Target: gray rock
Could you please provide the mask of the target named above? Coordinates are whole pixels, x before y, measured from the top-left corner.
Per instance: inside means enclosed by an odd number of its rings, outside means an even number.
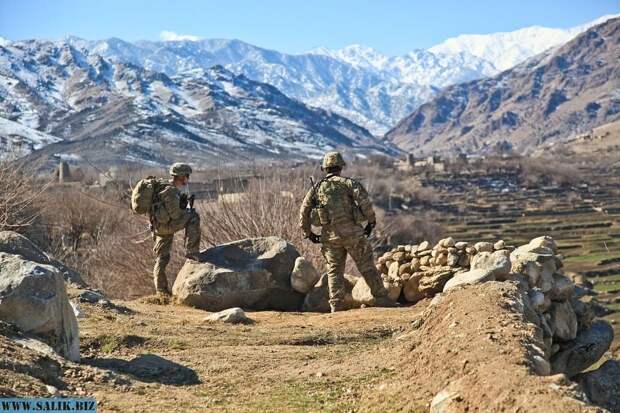
[[[455,275],[454,277],[447,281],[443,289],[443,292],[447,292],[459,286],[466,285],[483,283],[489,281],[494,281],[495,278],[493,270],[483,269],[475,269],[466,272]]]
[[[423,295],[425,297],[433,297],[437,293],[441,292],[446,284],[454,275],[454,271],[448,267],[437,267],[431,270],[423,272],[419,284],[419,290]]]
[[[606,360],[598,369],[577,375],[574,380],[579,383],[584,390],[590,401],[594,404],[607,409],[612,412],[620,412],[620,361],[616,360]]]
[[[319,281],[311,291],[309,291],[304,300],[302,310],[309,312],[330,312],[329,298],[328,281],[327,274],[323,274]],[[353,300],[352,293],[353,288],[362,278],[345,274],[345,297],[344,302],[347,309],[355,308],[359,307],[359,304]]]
[[[475,250],[478,252],[493,252],[493,244],[489,242],[477,242],[474,246]]]
[[[173,293],[181,303],[210,311],[220,311],[224,309],[235,307],[257,310],[271,310],[294,311],[301,307],[303,295],[292,289],[290,277],[299,254],[293,245],[277,237],[246,239],[214,247],[201,252],[197,261],[187,260],[177,276],[173,289]]]
[[[558,301],[565,301],[570,299],[574,292],[574,285],[572,281],[567,277],[559,274],[553,274],[553,285],[549,293],[551,300]]]
[[[492,273],[496,280],[506,280],[511,270],[510,253],[506,250],[500,250],[492,253],[488,252],[480,252],[473,257],[471,261],[471,270],[480,269],[485,270]]]
[[[564,341],[572,340],[576,337],[578,328],[577,317],[570,303],[571,302],[553,302],[549,310],[550,318],[550,325],[553,331],[554,338]]]
[[[532,358],[532,367],[534,371],[537,375],[544,376],[548,376],[551,371],[551,367],[549,363],[545,358],[535,354]]]
[[[418,247],[417,251],[420,252],[425,251],[429,249],[431,245],[430,244],[428,241],[424,241],[418,245]]]
[[[300,256],[295,260],[295,264],[291,276],[291,285],[294,290],[300,293],[305,294],[309,292],[320,279],[320,274],[314,267],[311,262]]]
[[[548,236],[541,236],[531,240],[528,245],[532,252],[538,252],[537,249],[545,249],[551,250],[553,254],[557,254],[557,245],[552,237]]]
[[[421,272],[410,275],[412,276],[404,283],[403,288],[403,294],[406,301],[410,302],[415,303],[424,298],[424,295],[420,292],[419,287],[419,282],[422,276]]]
[[[551,362],[553,373],[564,373],[570,378],[586,369],[598,361],[609,348],[613,340],[614,334],[613,329],[607,321],[603,320],[596,320],[589,329],[582,332],[578,335],[576,339],[570,342],[561,350],[552,357]]]
[[[57,268],[65,280],[81,287],[86,285],[79,273],[71,269],[62,263],[50,257],[46,254],[26,237],[18,233],[11,231],[0,231],[0,252],[21,256],[26,260],[41,264],[50,265]]]
[[[590,303],[583,302],[578,299],[574,297],[571,300],[571,305],[573,308],[577,317],[578,325],[578,331],[586,330],[591,327],[593,321],[595,317],[595,313]]]
[[[27,334],[32,335],[48,344],[59,354],[72,361],[79,361],[79,336],[77,320],[72,307],[68,299],[63,276],[57,268],[50,265],[45,265],[24,259],[21,255],[0,253],[0,319],[14,324],[22,331]]]
[[[444,389],[437,393],[431,402],[429,413],[459,413],[462,409],[462,403],[461,405],[462,397],[460,391],[463,382],[463,378],[461,378],[448,384]]]
[[[494,250],[499,251],[497,250],[502,250],[506,248],[506,244],[505,244],[504,240],[500,240],[493,244],[493,246]]]
[[[221,322],[235,324],[250,324],[254,321],[247,317],[245,313],[241,308],[235,307],[218,312],[210,315],[205,318],[204,321],[211,322]]]
[[[373,306],[375,302],[369,287],[364,278],[360,278],[352,289],[352,300],[359,305],[366,305]],[[402,290],[402,282],[398,282],[395,280],[391,282],[386,282],[384,279],[383,283],[388,292],[388,296],[390,300],[395,301],[398,299]]]

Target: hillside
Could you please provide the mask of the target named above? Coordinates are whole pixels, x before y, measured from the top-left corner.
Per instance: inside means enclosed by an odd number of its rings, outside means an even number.
[[[309,107],[286,96],[273,86],[251,80],[242,75],[236,75],[218,65],[207,70],[198,69],[171,77],[130,64],[116,63],[64,42],[24,41],[0,48],[0,116],[33,129],[44,131],[63,140],[38,150],[32,157],[66,156],[76,159],[84,158],[101,165],[123,162],[166,164],[180,157],[193,161],[235,161],[251,159],[266,160],[286,156],[289,160],[320,156],[326,149],[337,148],[363,153],[396,153],[393,148],[378,141],[365,129],[340,116],[324,110]],[[13,136],[6,127],[0,132],[5,136]],[[31,145],[26,151],[44,146]],[[4,121],[2,125],[15,125]]]
[[[400,122],[385,137],[404,150],[426,153],[437,151],[446,152],[487,152],[510,149],[526,153],[543,143],[559,140],[620,118],[620,65],[620,19],[616,18],[590,29],[560,48],[539,55],[494,77],[453,86],[448,88],[432,101],[423,105]]]
[[[223,39],[201,39],[194,37],[179,40],[130,42],[115,38],[91,41],[70,37],[66,40],[78,48],[83,48],[117,62],[128,63],[173,76],[192,69],[207,69],[214,65],[221,65],[236,74],[243,74],[253,80],[273,85],[287,95],[310,105],[332,111],[348,118],[376,134],[382,134],[420,105],[434,97],[443,88],[455,84],[498,74],[502,70],[509,68],[540,52],[565,43],[586,29],[611,17],[605,16],[592,22],[569,29],[556,29],[541,27],[530,27],[510,32],[479,35],[464,35],[449,39],[426,50],[415,49],[399,56],[389,56],[367,46],[355,44],[339,49],[319,47],[302,54],[292,54],[256,46],[239,40]]]

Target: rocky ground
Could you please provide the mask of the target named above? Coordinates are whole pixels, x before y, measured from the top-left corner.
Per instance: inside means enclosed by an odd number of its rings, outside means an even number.
[[[45,356],[12,343],[0,335],[1,354],[11,354],[0,363],[0,395],[48,395],[56,389],[63,395],[89,395],[98,398],[100,412],[123,412],[155,410],[189,412],[199,408],[213,411],[384,411],[387,404],[395,411],[427,411],[434,396],[455,377],[464,375],[474,381],[470,391],[462,395],[468,406],[488,401],[475,389],[490,381],[497,383],[498,394],[490,395],[508,407],[550,406],[577,412],[585,407],[569,398],[573,390],[558,377],[537,377],[528,372],[526,351],[522,343],[533,341],[533,331],[518,316],[502,309],[496,298],[515,293],[509,289],[503,290],[487,285],[473,294],[464,289],[447,298],[417,330],[413,329],[430,302],[426,299],[411,307],[388,309],[364,308],[335,314],[264,312],[247,312],[255,322],[250,325],[212,324],[203,321],[207,312],[182,306],[149,304],[138,301],[118,303],[132,310],[125,314],[96,305],[81,304],[86,317],[80,318],[82,363],[76,364]],[[520,374],[515,377],[496,373],[515,368]],[[616,346],[605,357],[620,357],[620,347]],[[470,312],[454,311],[464,305],[471,308]]]
[[[99,401],[99,411],[343,411],[426,411],[447,413],[497,410],[555,412],[601,411],[600,406],[620,412],[620,366],[618,345],[613,345],[611,324],[595,318],[601,308],[584,278],[563,276],[562,258],[552,237],[539,237],[519,247],[481,242],[471,245],[446,238],[432,247],[429,242],[399,246],[383,255],[378,264],[389,292],[397,291],[404,305],[399,308],[365,308],[363,280],[350,278],[352,303],[362,307],[334,314],[314,312],[246,311],[247,320],[234,325],[220,320],[243,315],[243,310],[227,310],[225,318],[201,309],[149,298],[134,301],[112,302],[98,292],[77,283],[75,277],[18,234],[4,232],[0,247],[0,330],[0,396],[93,396]],[[265,238],[222,245],[214,257],[203,251],[204,262],[186,265],[182,278],[190,295],[178,295],[178,301],[200,294],[226,293],[226,303],[251,303],[267,308],[275,303],[264,295],[283,290],[285,281],[272,279],[286,266],[280,277],[306,280],[303,262],[285,241]],[[251,252],[258,255],[244,264],[258,275],[271,274],[262,284],[237,282],[229,292],[223,292],[224,280],[242,280],[247,273],[238,260],[220,260]],[[304,294],[295,290],[304,308],[315,303],[320,311],[327,296],[321,281]],[[72,320],[79,322],[79,356],[60,338],[73,338],[78,331]],[[55,308],[73,308],[59,316]],[[31,261],[15,268],[28,255]],[[46,310],[35,316],[36,305]]]

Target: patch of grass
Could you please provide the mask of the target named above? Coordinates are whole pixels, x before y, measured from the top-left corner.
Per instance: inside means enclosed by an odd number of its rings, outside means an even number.
[[[335,379],[328,374],[322,377],[313,377],[309,379],[295,380],[288,380],[270,389],[269,393],[264,395],[266,397],[254,398],[247,407],[251,411],[276,411],[313,412],[317,411],[328,412],[360,411],[359,397],[368,385],[387,378],[394,374],[391,370],[381,369],[362,376]]]
[[[620,282],[616,282],[618,283],[601,284],[597,284],[594,286],[594,290],[600,292],[620,291]]]
[[[620,303],[612,303],[614,304],[608,304],[604,306],[607,308],[615,312],[620,312]]]
[[[93,338],[83,338],[81,347],[86,350],[93,350],[102,352],[108,354],[112,353],[122,348],[130,348],[139,346],[144,344],[148,341],[146,338],[134,335],[119,335],[121,336],[103,334],[105,335],[100,335]]]
[[[168,348],[176,350],[184,350],[189,348],[189,344],[187,342],[177,339],[172,339],[168,341]]]
[[[610,282],[620,282],[620,274],[616,274],[618,275],[602,276],[598,277],[589,277],[589,280],[596,284]]]
[[[594,253],[592,254],[578,255],[567,257],[565,260],[566,263],[591,263],[595,264],[602,260],[617,257],[610,253]]]

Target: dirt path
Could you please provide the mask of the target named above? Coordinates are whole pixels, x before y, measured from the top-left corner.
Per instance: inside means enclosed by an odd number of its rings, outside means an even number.
[[[144,411],[148,408],[164,411],[280,411],[354,410],[362,393],[394,373],[386,367],[390,349],[380,344],[410,327],[423,306],[398,309],[361,309],[332,315],[323,314],[263,312],[247,313],[256,323],[252,325],[236,325],[208,324],[202,321],[206,312],[178,306],[161,306],[129,302],[123,304],[135,312],[131,315],[118,315],[92,308],[86,309],[88,317],[80,322],[84,363],[121,373],[118,383],[87,383],[82,386],[85,392],[98,398],[101,411]]]
[[[457,411],[479,411],[480,406],[501,406],[511,411],[584,411],[586,406],[571,398],[570,382],[532,375],[528,346],[540,344],[533,328],[511,307],[518,298],[510,287],[486,285],[474,292],[461,290],[453,292],[431,311],[427,310],[428,300],[411,307],[388,309],[367,308],[334,314],[259,312],[247,313],[256,323],[249,325],[210,324],[203,321],[207,312],[175,305],[158,305],[135,301],[117,303],[129,309],[126,314],[84,304],[82,308],[86,314],[80,321],[82,364],[60,363],[21,348],[0,335],[0,353],[10,355],[0,359],[0,395],[49,395],[44,383],[58,387],[62,395],[88,395],[98,399],[100,412],[134,412],[157,411],[184,412],[299,412],[332,411],[343,412],[428,411],[433,396],[457,378],[463,378],[467,390],[461,393]],[[417,323],[423,319],[424,323],[416,330]]]

